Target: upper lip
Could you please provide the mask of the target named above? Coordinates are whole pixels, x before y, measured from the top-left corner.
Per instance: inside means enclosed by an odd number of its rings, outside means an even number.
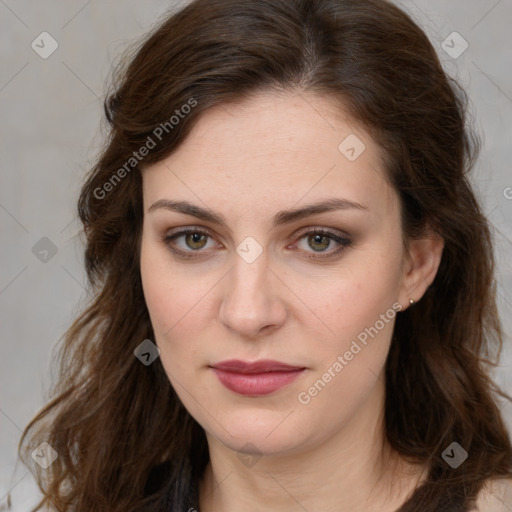
[[[211,367],[221,370],[235,373],[254,374],[269,372],[286,371],[290,371],[304,369],[304,367],[290,365],[282,362],[271,360],[263,360],[252,362],[248,362],[240,360],[228,360],[213,364],[212,363]]]

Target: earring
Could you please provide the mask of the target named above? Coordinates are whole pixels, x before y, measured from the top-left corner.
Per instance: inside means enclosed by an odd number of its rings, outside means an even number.
[[[410,299],[409,301],[412,306],[415,302],[414,299]]]

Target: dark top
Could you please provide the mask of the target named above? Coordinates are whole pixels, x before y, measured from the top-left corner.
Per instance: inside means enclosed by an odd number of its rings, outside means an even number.
[[[190,485],[190,477],[176,478],[176,473],[173,477],[172,465],[171,461],[166,461],[152,468],[146,483],[144,497],[149,497],[154,494],[163,491],[161,498],[139,512],[199,512],[199,499],[197,482],[193,481]],[[471,508],[469,500],[464,496],[463,489],[457,489],[459,492],[440,498],[436,508],[436,512],[468,512],[476,509]],[[417,510],[413,503],[424,494],[427,486],[423,485],[415,492],[413,497],[396,512],[407,512],[411,510]],[[178,499],[186,495],[185,501]]]
[[[154,467],[153,467],[146,482],[144,493],[144,497],[149,497],[157,493],[162,493],[162,498],[153,503],[140,512],[190,512],[199,512],[199,504],[197,486],[195,484],[184,490],[184,482],[189,479],[183,478],[181,483],[176,483],[176,480],[172,478],[172,465],[171,461],[166,461]],[[178,499],[179,496],[186,496],[185,502]]]

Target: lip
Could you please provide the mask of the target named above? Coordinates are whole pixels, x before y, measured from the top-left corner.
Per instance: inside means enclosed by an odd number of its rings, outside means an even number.
[[[224,361],[210,365],[214,368],[228,372],[248,374],[256,374],[270,372],[280,372],[304,369],[304,367],[290,365],[279,361],[271,360],[261,360],[253,362],[248,362],[234,359]]]
[[[239,360],[228,360],[210,366],[223,385],[230,390],[236,393],[247,396],[264,396],[272,393],[286,386],[296,379],[306,368],[291,365],[277,361],[269,360],[264,360],[253,362],[247,362]]]

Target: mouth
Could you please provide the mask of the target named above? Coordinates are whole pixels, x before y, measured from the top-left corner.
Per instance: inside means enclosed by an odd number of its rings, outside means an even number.
[[[215,364],[210,366],[222,384],[228,389],[235,393],[246,396],[263,396],[268,395],[284,387],[292,382],[302,374],[307,368],[295,366],[277,361],[267,360],[252,362],[247,362],[239,360],[230,360]]]

